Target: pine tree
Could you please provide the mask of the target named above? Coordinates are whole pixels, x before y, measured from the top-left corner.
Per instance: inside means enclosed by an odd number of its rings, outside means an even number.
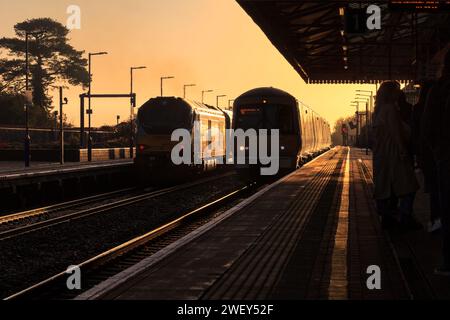
[[[69,44],[69,30],[62,24],[49,18],[39,18],[24,21],[14,26],[16,38],[0,38],[0,49],[6,50],[2,56],[8,56],[0,60],[0,76],[2,80],[0,84],[0,92],[7,91],[23,92],[25,88],[25,74],[26,66],[25,62],[26,48],[25,43],[26,33],[29,33],[29,73],[30,77],[29,86],[33,91],[33,107],[30,111],[36,118],[36,122],[41,122],[43,117],[48,119],[51,106],[51,98],[47,92],[57,84],[63,82],[72,85],[88,86],[89,77],[87,69],[87,59],[83,58],[84,51],[78,51]]]

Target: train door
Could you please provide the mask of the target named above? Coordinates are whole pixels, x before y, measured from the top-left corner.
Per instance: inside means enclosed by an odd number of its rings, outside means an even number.
[[[304,134],[303,111],[303,107],[301,103],[297,102],[297,109],[298,114],[297,115],[298,119],[298,123],[299,127],[298,129],[299,141],[299,151],[298,156],[301,157],[304,149]]]
[[[311,144],[311,153],[314,153],[315,149],[315,141],[314,124],[314,112],[311,108],[309,111],[310,126]]]
[[[304,131],[304,139],[305,143],[304,145],[303,152],[304,154],[308,154],[311,150],[312,146],[312,136],[310,118],[310,114],[308,106],[304,106],[304,114],[303,112],[304,118],[304,122],[303,120],[305,130]]]

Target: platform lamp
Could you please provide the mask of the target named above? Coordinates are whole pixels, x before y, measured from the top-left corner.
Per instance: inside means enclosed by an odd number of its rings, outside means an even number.
[[[163,97],[163,81],[166,80],[173,79],[176,77],[172,76],[164,76],[166,77],[161,77],[160,81],[161,79],[160,87],[161,85],[161,97]]]
[[[233,109],[233,104],[235,100],[236,99],[232,99],[228,100],[228,109],[231,110]]]
[[[361,101],[352,101],[352,106],[356,107],[356,118],[357,124],[356,141],[356,145],[359,146],[360,123],[359,110],[359,103],[361,103]]]
[[[64,146],[65,148],[64,135],[64,119],[63,106],[68,104],[68,100],[67,98],[63,96],[63,87],[59,87],[59,115],[60,135],[59,139],[60,145],[60,164],[63,165],[65,161],[65,153]]]
[[[350,107],[354,110],[356,108],[358,108],[358,103],[354,102],[353,101],[350,105]],[[356,133],[355,140],[355,145],[357,142],[357,135]],[[358,124],[358,122],[356,127],[357,129]],[[352,130],[354,129],[352,126]]]
[[[215,91],[213,90],[203,90],[202,93],[202,100],[201,98],[202,103],[204,103],[204,99],[205,93],[211,93]]]
[[[97,52],[95,53],[89,53],[88,56],[88,67],[89,77],[88,98],[88,111],[87,109],[88,117],[88,162],[92,161],[92,145],[91,126],[91,117],[92,113],[91,104],[91,97],[92,75],[91,71],[92,65],[92,57],[95,56],[106,55],[109,53],[105,52]]]
[[[33,32],[25,31],[25,91],[25,104],[24,108],[25,114],[25,123],[26,129],[24,141],[24,157],[25,167],[30,167],[30,152],[31,138],[29,132],[29,107],[33,102],[33,96],[32,92],[29,87],[29,36],[32,35],[36,36],[44,33],[44,31],[38,32]]]
[[[186,89],[189,87],[194,87],[197,85],[195,84],[187,84],[183,86],[183,98],[186,99]]]
[[[370,97],[369,115],[370,125],[374,124],[373,123],[372,114],[373,116],[374,104],[374,96],[373,91],[369,90],[356,90],[358,96]],[[366,93],[365,95],[360,93]],[[368,95],[369,94],[371,95]]]
[[[356,99],[360,101],[365,103],[365,120],[366,144],[366,155],[370,154],[369,153],[368,145],[369,143],[369,120],[368,122],[369,113],[368,108],[369,110],[369,98],[366,96],[363,97],[361,94],[357,94],[357,95]]]
[[[130,158],[133,159],[134,157],[134,107],[135,109],[137,103],[136,100],[136,95],[134,94],[133,81],[133,74],[134,70],[140,70],[148,68],[145,66],[140,66],[138,67],[130,67],[130,152]],[[119,121],[120,117],[118,120]]]
[[[227,95],[217,95],[216,98],[216,108],[219,108],[219,99],[222,98],[227,97]]]

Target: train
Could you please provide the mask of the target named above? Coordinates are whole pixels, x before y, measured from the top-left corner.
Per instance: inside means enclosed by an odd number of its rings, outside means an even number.
[[[177,97],[159,97],[150,99],[139,108],[136,123],[137,127],[136,142],[137,149],[134,163],[140,180],[152,182],[208,172],[222,167],[234,167],[243,179],[256,178],[262,174],[260,169],[268,165],[259,159],[253,162],[249,160],[250,138],[246,136],[240,141],[234,133],[241,132],[249,132],[252,128],[256,134],[256,141],[261,142],[260,130],[277,129],[279,133],[278,168],[276,172],[292,171],[331,147],[331,136],[330,125],[308,106],[300,102],[289,93],[272,87],[264,87],[250,90],[242,94],[234,101],[233,112],[205,104]],[[178,129],[183,129],[189,140],[180,149],[180,140],[172,141],[172,135]],[[174,153],[185,160],[179,164],[173,159]],[[244,163],[238,161],[237,155],[241,155],[244,151]],[[268,151],[272,146],[267,139]]]
[[[137,171],[141,178],[155,180],[174,178],[190,174],[199,174],[216,169],[226,162],[226,140],[218,144],[218,139],[226,139],[226,130],[231,128],[232,122],[232,112],[205,104],[177,97],[157,97],[149,100],[139,108],[136,124],[137,128],[136,143],[137,147],[136,156],[134,161]],[[179,142],[171,140],[172,135],[176,129],[184,129],[190,136],[190,146],[180,152],[180,156],[186,157],[185,152],[189,152],[188,161],[182,164],[175,164],[172,158],[172,152]],[[196,139],[200,144],[201,152],[197,152],[197,156],[193,155],[196,149],[195,143]],[[207,153],[209,144],[219,146]]]
[[[233,107],[233,130],[240,129],[244,130],[253,129],[258,130],[263,129],[268,130],[279,129],[279,171],[289,171],[294,170],[313,158],[331,148],[331,129],[329,123],[315,112],[312,108],[299,101],[292,95],[282,90],[271,87],[263,87],[250,90],[239,96],[235,101]],[[240,175],[254,177],[260,175],[261,163],[252,164],[248,158],[244,164],[236,164],[236,168]],[[243,146],[247,151],[249,146]]]

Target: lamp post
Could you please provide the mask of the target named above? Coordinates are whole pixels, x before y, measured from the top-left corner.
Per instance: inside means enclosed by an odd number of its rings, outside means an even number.
[[[25,95],[26,99],[25,104],[25,121],[26,131],[24,141],[24,157],[25,167],[30,167],[30,151],[31,139],[29,133],[29,107],[32,103],[33,97],[32,93],[29,87],[29,35],[33,35],[36,36],[44,33],[43,31],[39,32],[33,32],[25,31],[25,81],[26,79],[25,88],[26,92]]]
[[[163,81],[166,80],[170,79],[174,79],[176,77],[171,76],[167,76],[165,77],[161,77],[161,97],[163,97]]]
[[[350,105],[350,106],[354,111],[354,108],[358,108],[358,103],[354,102],[353,101]],[[356,133],[354,141],[355,145],[357,142],[357,133]],[[353,130],[354,128],[352,127],[351,129]],[[358,124],[357,122],[356,129]],[[356,115],[358,114],[356,113],[355,113]],[[357,121],[357,118],[356,119]]]
[[[360,123],[359,107],[359,103],[362,101],[352,101],[353,104],[357,103],[356,104],[356,114],[357,124],[356,141],[356,145],[359,146]]]
[[[228,109],[231,110],[232,110],[233,106],[232,104],[233,104],[235,100],[234,99],[230,99],[229,101],[228,99]]]
[[[60,121],[60,164],[63,165],[65,160],[64,157],[64,132],[63,113],[63,105],[69,104],[68,103],[68,99],[64,97],[63,99],[63,88],[59,86],[59,99],[60,109],[59,113]]]
[[[53,129],[55,142],[56,141],[58,140],[58,116],[59,112],[57,111],[55,111],[53,112],[54,116],[54,127]]]
[[[216,98],[216,108],[219,108],[219,99],[228,96],[226,95],[217,95]]]
[[[130,70],[130,158],[133,159],[134,157],[134,109],[136,106],[136,97],[134,94],[133,89],[133,74],[134,70],[139,70],[148,68],[145,66],[140,66],[138,67],[131,67]],[[117,119],[120,120],[120,117]]]
[[[26,101],[25,104],[25,113],[26,131],[24,141],[24,155],[25,167],[29,167],[30,165],[30,147],[31,139],[29,133],[29,119],[28,115],[29,111],[29,107],[30,101]],[[25,83],[26,90],[27,100],[30,100],[29,93],[29,32],[26,32],[25,35],[26,57],[26,66],[25,71],[26,85]]]
[[[183,98],[186,99],[186,89],[189,87],[194,87],[197,85],[195,84],[187,84],[183,86]]]
[[[88,111],[87,109],[88,117],[88,161],[92,161],[92,145],[91,126],[91,116],[92,112],[91,105],[91,93],[92,75],[91,71],[92,65],[92,57],[95,56],[104,55],[109,54],[106,52],[98,52],[94,53],[89,53],[88,56],[89,57],[88,62],[89,81],[88,96]]]
[[[145,66],[141,66],[139,67],[131,67],[130,70],[130,93],[133,94],[133,74],[134,70],[139,70],[148,68]]]
[[[371,126],[373,121],[372,117],[374,108],[374,96],[373,91],[369,90],[356,90],[356,92],[363,93],[370,93],[370,95],[366,95],[360,94],[360,96],[363,96],[370,97],[370,101],[369,116],[370,124]]]
[[[203,104],[204,102],[204,97],[205,93],[210,93],[214,91],[215,90],[203,90],[202,93],[202,100],[201,100]]]
[[[366,155],[370,154],[369,153],[369,109],[368,111],[369,105],[369,99],[366,95],[358,94],[356,99],[360,100],[364,100],[361,102],[365,102],[365,124],[366,142]]]

